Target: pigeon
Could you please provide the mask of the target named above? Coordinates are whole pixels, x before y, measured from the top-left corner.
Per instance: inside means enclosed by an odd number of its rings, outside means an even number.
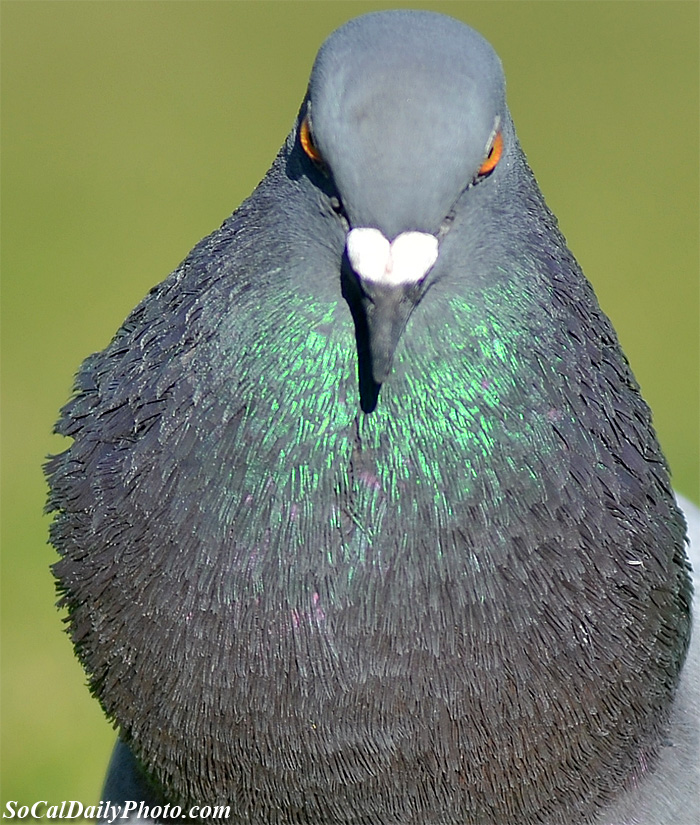
[[[55,430],[73,442],[47,464],[52,541],[60,557],[53,567],[72,640],[92,692],[120,734],[102,796],[104,822],[110,802],[134,823],[165,822],[191,817],[248,825],[683,825],[697,822],[700,647],[691,637],[692,587],[684,521],[647,408],[616,335],[547,207],[519,144],[506,102],[502,66],[491,45],[467,25],[433,12],[393,10],[364,15],[342,25],[321,45],[295,124],[267,174],[249,198],[134,309],[105,350],[86,358]]]

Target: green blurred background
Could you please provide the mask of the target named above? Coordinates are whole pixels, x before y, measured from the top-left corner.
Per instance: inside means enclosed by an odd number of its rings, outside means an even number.
[[[8,2],[2,2],[2,188],[3,502],[2,545],[2,808],[7,800],[96,801],[114,735],[89,694],[54,606],[41,465],[45,455],[64,446],[50,431],[81,358],[106,344],[129,310],[247,195],[263,175],[293,122],[318,45],[332,29],[356,14],[395,4],[354,2]],[[510,104],[524,147],[550,205],[616,327],[650,405],[679,490],[698,500],[698,121],[698,6],[692,2],[441,2],[419,4],[468,21],[493,43],[505,63]]]

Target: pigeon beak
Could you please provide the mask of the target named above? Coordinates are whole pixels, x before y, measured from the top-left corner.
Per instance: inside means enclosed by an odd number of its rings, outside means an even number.
[[[377,384],[382,384],[391,372],[395,350],[418,298],[416,287],[389,286],[371,283],[363,285],[364,292],[362,302],[367,322],[368,341],[371,364],[372,377]]]
[[[421,283],[438,258],[438,239],[433,235],[421,232],[403,232],[391,242],[377,229],[363,227],[350,230],[346,239],[347,257],[362,286],[362,303],[366,318],[373,380],[378,384],[383,383],[390,374],[396,347],[411,314],[421,296]]]

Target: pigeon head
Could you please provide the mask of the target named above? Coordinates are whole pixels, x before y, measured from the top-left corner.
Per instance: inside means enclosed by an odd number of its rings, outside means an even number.
[[[315,61],[299,129],[300,142],[310,159],[322,168],[331,180],[347,224],[346,246],[347,260],[358,281],[367,330],[373,380],[380,385],[390,373],[394,351],[409,317],[430,283],[428,276],[440,255],[441,240],[449,230],[452,214],[462,194],[494,172],[504,149],[500,128],[506,119],[504,79],[500,62],[490,45],[477,32],[454,20],[434,13],[393,11],[370,14],[348,22],[327,39]]]

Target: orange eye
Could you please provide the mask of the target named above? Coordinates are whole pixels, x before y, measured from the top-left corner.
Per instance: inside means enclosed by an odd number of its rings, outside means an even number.
[[[501,157],[503,149],[503,141],[502,134],[499,130],[495,136],[488,154],[478,171],[478,175],[485,175],[491,172],[497,165]]]
[[[303,118],[300,128],[299,138],[303,149],[310,159],[317,163],[322,162],[322,157],[315,144],[312,137],[311,132],[308,115]]]

